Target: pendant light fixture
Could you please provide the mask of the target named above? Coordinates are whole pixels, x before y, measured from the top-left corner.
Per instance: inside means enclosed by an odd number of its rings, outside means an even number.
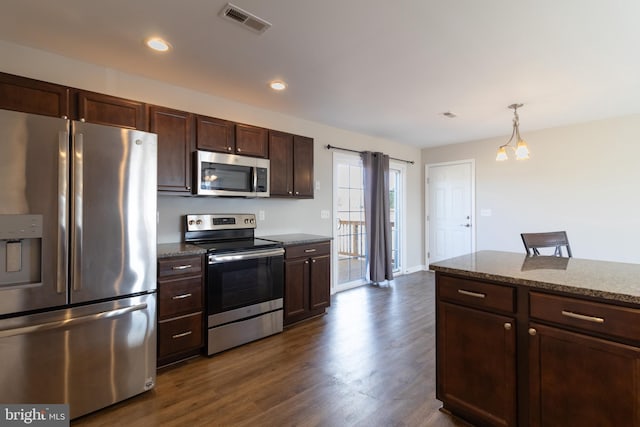
[[[516,156],[516,160],[524,160],[529,159],[530,152],[526,143],[521,137],[519,131],[519,116],[516,110],[524,105],[515,103],[507,107],[514,110],[513,129],[511,136],[507,143],[499,147],[497,152],[496,161],[503,161],[508,160],[507,147],[513,149]],[[510,144],[514,139],[515,136],[517,138],[515,147]]]

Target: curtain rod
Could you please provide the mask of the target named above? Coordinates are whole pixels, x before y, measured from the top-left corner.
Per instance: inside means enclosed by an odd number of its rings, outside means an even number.
[[[329,144],[325,146],[328,149],[334,149],[351,152],[360,154],[364,152],[360,151],[344,148],[333,146]],[[413,161],[395,158],[394,157],[390,157],[390,159],[407,163],[412,165],[416,162]]]

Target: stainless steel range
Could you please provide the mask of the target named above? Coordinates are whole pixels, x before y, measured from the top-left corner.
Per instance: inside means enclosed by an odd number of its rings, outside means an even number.
[[[239,345],[281,332],[283,328],[284,258],[284,249],[277,243],[255,238],[254,233],[256,225],[255,214],[200,214],[198,215],[186,215],[185,242],[197,245],[207,250],[208,263],[206,273],[206,305],[208,330],[206,335],[208,356]]]

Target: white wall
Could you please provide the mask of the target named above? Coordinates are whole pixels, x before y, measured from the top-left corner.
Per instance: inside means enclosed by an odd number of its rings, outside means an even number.
[[[86,63],[7,42],[0,41],[0,71],[79,88],[230,120],[312,137],[315,141],[314,158],[315,179],[320,185],[313,200],[285,200],[279,199],[257,200],[162,196],[158,198],[159,221],[158,243],[181,241],[182,235],[182,215],[188,213],[223,212],[250,212],[265,211],[265,220],[258,223],[257,235],[301,232],[333,236],[333,219],[320,219],[320,210],[332,211],[332,152],[324,148],[328,144],[359,150],[383,151],[396,158],[419,160],[420,149],[389,140],[372,137],[335,128],[182,88]],[[421,213],[423,187],[420,164],[408,167],[407,187],[408,201],[408,217],[407,268],[416,268],[422,265],[423,235]]]
[[[422,150],[423,164],[472,158],[476,159],[476,233],[478,250],[489,249],[524,252],[519,233],[524,232],[567,230],[574,257],[640,263],[640,189],[640,115],[628,116],[533,132],[521,128],[521,133],[532,153],[529,161],[516,161],[511,154],[511,159],[505,162],[495,162],[496,148],[509,140],[507,136]],[[482,209],[491,209],[491,217],[478,215]],[[506,131],[511,123],[505,122]]]

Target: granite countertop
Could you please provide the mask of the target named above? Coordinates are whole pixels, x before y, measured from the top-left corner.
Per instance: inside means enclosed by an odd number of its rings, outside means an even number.
[[[321,242],[328,241],[332,240],[332,237],[323,236],[310,234],[299,233],[287,234],[264,236],[255,236],[260,239],[272,241],[280,243],[284,246],[300,244],[316,243]]]
[[[176,256],[199,255],[206,253],[206,250],[195,245],[184,243],[166,243],[162,244],[157,244],[157,257],[158,259]]]
[[[460,275],[472,278],[492,280],[511,284],[556,291],[585,296],[589,296],[629,303],[640,304],[640,264],[621,263],[573,258],[562,258],[550,256],[538,256],[528,257],[524,254],[494,251],[481,251],[437,262],[429,265],[432,270]]]

